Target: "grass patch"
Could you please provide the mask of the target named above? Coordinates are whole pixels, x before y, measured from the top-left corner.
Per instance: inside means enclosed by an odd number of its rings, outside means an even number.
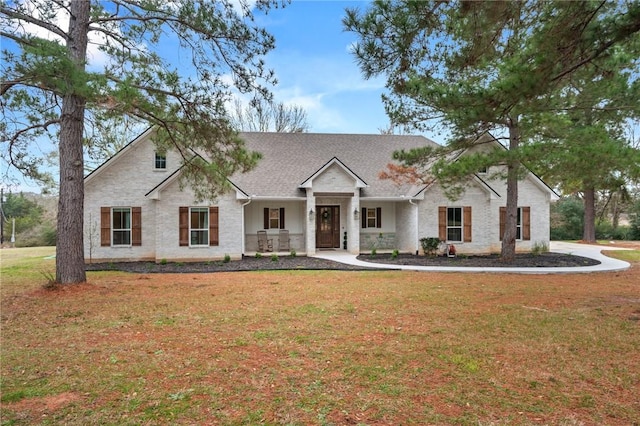
[[[611,257],[622,260],[632,263],[640,263],[640,250],[608,250],[603,253]]]
[[[170,274],[89,273],[90,284],[43,292],[40,271],[49,261],[32,255],[5,261],[3,251],[1,378],[3,424],[494,424],[498,418],[502,424],[638,424],[637,396],[640,341],[639,260],[627,272],[555,275],[453,274],[388,271],[376,272],[300,271]],[[57,396],[72,392],[76,401],[55,404]]]

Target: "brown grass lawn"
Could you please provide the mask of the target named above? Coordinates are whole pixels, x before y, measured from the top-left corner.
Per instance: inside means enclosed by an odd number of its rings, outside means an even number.
[[[640,425],[640,259],[628,271],[615,273],[556,275],[466,274],[311,271],[157,275],[153,274],[91,273],[87,284],[49,290],[41,288],[54,261],[42,259],[42,253],[11,256],[2,250],[1,353],[2,425],[21,424],[192,424],[391,425],[408,424],[539,425]]]

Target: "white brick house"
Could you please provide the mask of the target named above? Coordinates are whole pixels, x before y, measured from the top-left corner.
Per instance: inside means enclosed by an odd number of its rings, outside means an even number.
[[[89,261],[153,260],[210,260],[254,254],[258,250],[257,231],[265,230],[278,252],[279,229],[287,229],[290,236],[290,249],[301,255],[312,255],[323,249],[346,250],[352,253],[368,252],[373,248],[414,253],[420,249],[419,238],[438,237],[456,245],[457,253],[487,253],[500,251],[502,212],[506,202],[506,185],[504,181],[488,179],[490,174],[479,174],[470,179],[462,196],[454,201],[447,199],[439,185],[396,185],[377,176],[391,162],[393,151],[436,144],[421,136],[366,135],[294,133],[241,133],[247,148],[261,153],[262,157],[255,170],[228,178],[234,189],[213,202],[196,203],[189,187],[181,190],[178,183],[180,157],[172,151],[163,156],[156,154],[152,140],[153,131],[149,129],[85,178],[85,258]],[[529,251],[534,243],[549,243],[549,204],[557,195],[534,174],[530,173],[519,184],[519,228],[518,251]]]

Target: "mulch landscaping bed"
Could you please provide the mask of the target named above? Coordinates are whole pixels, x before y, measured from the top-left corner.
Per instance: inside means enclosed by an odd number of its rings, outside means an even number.
[[[359,260],[379,263],[401,265],[436,266],[461,267],[568,267],[591,266],[601,264],[596,260],[579,256],[557,253],[550,253],[536,254],[524,253],[518,254],[513,262],[505,262],[501,260],[499,254],[449,257],[443,256],[418,256],[406,254],[401,254],[394,258],[390,254],[362,255],[358,256]]]
[[[313,257],[299,256],[293,257],[289,256],[272,259],[269,255],[260,258],[252,257],[245,257],[240,260],[225,262],[220,261],[200,262],[169,262],[165,263],[143,262],[120,262],[87,264],[86,271],[99,271],[112,270],[139,273],[168,273],[221,272],[264,270],[370,270],[376,268],[367,268],[340,263]],[[451,258],[442,256],[430,257],[401,254],[394,258],[391,254],[361,255],[357,257],[360,261],[396,265],[440,266],[459,267],[572,267],[598,265],[599,261],[583,257],[556,253],[545,253],[540,255],[526,254],[517,254],[514,262],[506,263],[500,260],[499,255],[476,256],[460,256]]]

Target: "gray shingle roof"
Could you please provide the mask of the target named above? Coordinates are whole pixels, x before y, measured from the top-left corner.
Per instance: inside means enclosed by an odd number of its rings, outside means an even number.
[[[369,185],[362,190],[361,197],[397,197],[403,195],[415,195],[422,188],[408,185],[399,187],[389,180],[382,180],[377,176],[392,161],[392,155],[395,150],[416,148],[424,146],[437,146],[436,143],[422,136],[406,135],[321,134],[315,133],[277,133],[243,132],[241,136],[245,141],[247,148],[262,153],[262,158],[255,169],[249,172],[233,176],[230,180],[243,191],[248,194],[264,197],[298,197],[306,195],[299,187],[302,183],[335,157],[359,177]]]

